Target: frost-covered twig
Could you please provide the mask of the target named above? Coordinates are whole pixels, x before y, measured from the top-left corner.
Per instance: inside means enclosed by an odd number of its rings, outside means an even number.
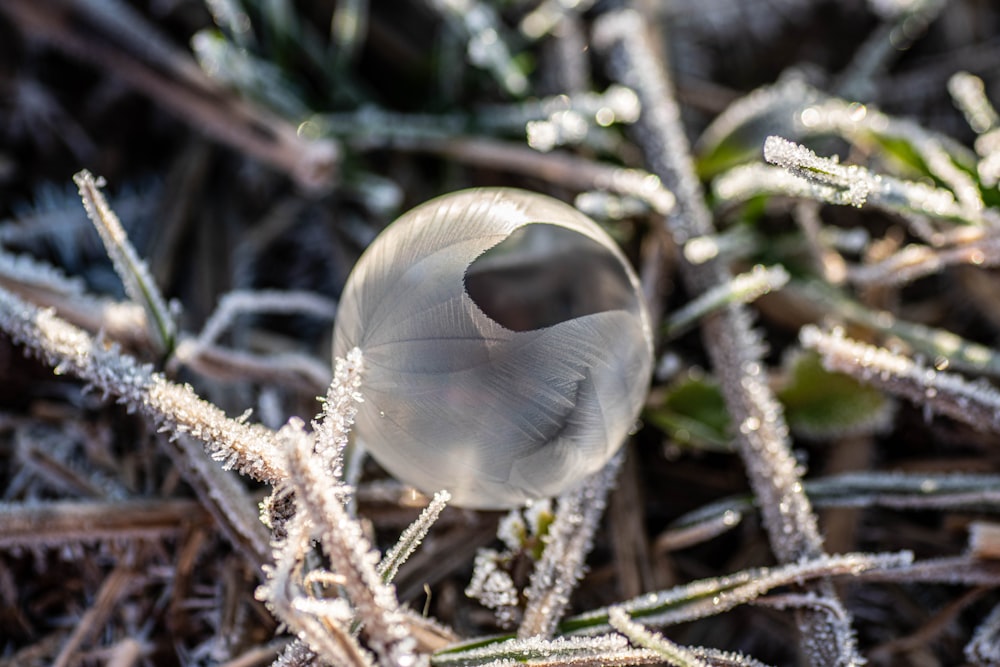
[[[1000,513],[1000,477],[992,475],[950,474],[909,474],[893,472],[855,472],[836,476],[807,480],[804,484],[806,493],[818,508],[856,508],[883,507],[898,510],[950,510]],[[711,503],[680,517],[657,539],[657,545],[664,549],[679,549],[711,538],[738,524],[744,514],[754,510],[753,498],[738,495]]]
[[[431,664],[463,666],[524,663],[531,664],[638,664],[645,654],[622,654],[609,642],[615,638],[602,633],[611,632],[610,612],[618,608],[643,625],[660,626],[681,623],[722,613],[742,604],[752,603],[771,590],[829,577],[844,576],[866,581],[931,582],[965,585],[996,585],[1000,578],[1000,564],[963,557],[914,562],[910,552],[873,554],[844,554],[770,568],[751,569],[723,577],[698,581],[655,594],[647,594],[626,602],[567,619],[560,625],[560,632],[573,635],[552,640],[500,638],[489,640],[477,639],[459,644],[433,654]],[[820,609],[817,613],[836,615],[844,613],[836,600],[827,596],[808,594],[782,597],[784,606],[807,606]],[[755,660],[691,647],[690,651],[709,665],[758,666]],[[576,659],[590,653],[590,661]],[[596,649],[604,653],[599,656],[591,655]],[[836,627],[844,626],[841,621],[830,624]]]
[[[980,78],[965,72],[959,72],[952,76],[948,84],[948,89],[956,103],[962,110],[968,123],[978,135],[974,145],[980,159],[977,169],[980,178],[986,187],[995,187],[1000,179],[1000,116],[986,96],[984,83]]]
[[[843,99],[829,98],[805,107],[795,116],[794,135],[801,139],[812,136],[837,135],[868,152],[873,152],[880,142],[890,141],[903,142],[915,151],[933,177],[943,183],[954,195],[963,218],[968,222],[977,223],[996,219],[995,215],[984,209],[984,202],[974,179],[956,163],[970,157],[965,149],[947,138],[928,131],[916,122],[891,116],[873,108]]]
[[[679,667],[710,667],[707,663],[692,653],[687,649],[669,640],[665,637],[646,628],[641,624],[631,619],[627,612],[618,606],[608,610],[608,621],[614,629],[627,637],[630,642],[642,648],[654,651],[670,664]]]
[[[241,553],[253,572],[258,572],[269,556],[269,534],[259,519],[255,499],[242,482],[221,467],[207,455],[203,444],[186,435],[180,434],[165,443],[165,448],[186,481],[194,490],[205,509],[212,515],[220,531],[228,540],[235,550]]]
[[[997,587],[1000,583],[1000,562],[992,559],[986,560],[967,555],[947,557],[919,560],[895,569],[872,570],[858,574],[858,579],[862,581],[885,582],[896,582],[910,585],[918,583],[932,583],[952,585]]]
[[[315,441],[304,431],[302,422],[293,419],[278,433],[288,457],[289,485],[295,493],[300,513],[307,517],[313,534],[317,536],[325,554],[329,558],[332,570],[343,577],[342,585],[370,646],[386,664],[411,664],[416,660],[414,639],[408,634],[406,619],[400,610],[393,588],[385,583],[375,568],[380,558],[366,538],[359,522],[347,515],[341,492],[326,466],[326,461],[314,454]]]
[[[622,635],[602,635],[591,637],[561,637],[553,639],[534,637],[519,639],[509,639],[466,647],[461,645],[434,654],[431,658],[431,664],[435,667],[463,667],[532,665],[536,667],[557,666],[614,666],[662,663],[662,656],[651,650],[631,648]]]
[[[829,100],[821,104],[803,109],[797,116],[807,120],[787,126],[787,133],[801,138],[834,134],[858,144],[870,144],[872,135],[881,139],[903,141],[914,147],[934,175],[952,189],[947,190],[872,172],[860,165],[845,166],[833,159],[819,157],[803,146],[772,136],[765,143],[765,158],[791,171],[783,178],[777,170],[758,163],[737,166],[716,178],[712,185],[715,193],[722,201],[740,201],[756,195],[767,194],[816,199],[837,205],[870,206],[894,212],[907,218],[918,215],[954,222],[977,225],[996,222],[996,213],[985,208],[976,185],[968,175],[957,166],[941,138],[934,136],[912,124],[873,111],[860,117],[868,119],[859,122],[846,101]]]
[[[962,221],[966,220],[966,212],[955,200],[954,195],[949,191],[874,173],[859,165],[842,166],[837,159],[821,157],[806,147],[776,136],[769,136],[764,143],[764,159],[811,183],[810,192],[812,196],[828,203],[858,207],[877,202],[885,207],[917,212],[936,217]]]
[[[802,491],[798,468],[790,452],[787,425],[781,408],[768,385],[763,365],[763,347],[752,329],[745,306],[733,305],[703,322],[703,334],[733,422],[738,425],[736,442],[747,469],[750,482],[761,502],[764,521],[775,555],[785,563],[822,555],[822,542],[809,500]],[[677,196],[677,206],[666,222],[676,243],[683,245],[693,238],[713,234],[713,225],[690,154],[690,149],[670,80],[647,32],[648,27],[638,12],[626,10],[603,15],[595,26],[594,42],[606,52],[611,78],[636,91],[643,111],[632,129],[650,167]],[[850,624],[834,625],[823,615],[805,614],[800,622],[809,661],[814,665],[857,664],[861,661],[854,649]],[[730,280],[726,265],[716,260],[697,265],[682,263],[683,276],[691,293],[702,293]],[[822,587],[826,595],[835,595],[830,587]]]
[[[0,250],[0,285],[25,298],[36,305],[53,308],[67,321],[92,332],[101,331],[111,339],[126,345],[149,346],[149,334],[145,310],[140,304],[96,297],[87,293],[82,280],[67,276],[57,268],[29,256],[12,254]]]
[[[674,209],[675,201],[673,193],[664,186],[658,176],[640,169],[626,168],[595,161],[567,152],[540,153],[524,145],[488,138],[460,137],[405,139],[379,144],[375,147],[429,153],[456,160],[462,163],[545,178],[548,182],[581,191],[599,190],[636,198],[646,204],[654,212],[665,215]],[[352,145],[360,150],[374,147]]]
[[[201,376],[226,381],[257,382],[273,387],[290,387],[314,396],[329,386],[331,378],[329,366],[316,358],[305,354],[290,352],[271,354],[260,354],[218,345],[201,345],[189,338],[182,337],[167,365],[168,372],[174,372],[180,364],[196,372]]]
[[[56,372],[75,375],[106,395],[112,395],[131,409],[141,411],[170,432],[188,434],[204,443],[210,454],[226,468],[233,468],[256,479],[276,483],[286,478],[286,467],[274,444],[274,433],[261,425],[247,425],[228,418],[217,407],[200,399],[189,386],[172,384],[149,367],[60,319],[50,312],[31,305],[7,291],[0,288],[0,329],[55,368]]]
[[[399,568],[418,547],[450,499],[450,494],[446,491],[437,492],[431,501],[418,517],[402,534],[395,545],[384,555],[377,568],[384,581],[388,583],[394,580]]]
[[[352,348],[343,359],[339,358],[335,361],[334,377],[323,400],[323,411],[321,416],[313,421],[312,427],[315,434],[315,453],[320,459],[331,481],[343,479],[343,453],[348,444],[349,433],[357,412],[357,404],[363,401],[360,389],[363,370],[363,358],[360,348]]]
[[[664,336],[669,339],[680,335],[701,318],[732,303],[749,303],[762,296],[782,288],[790,279],[788,272],[779,265],[768,267],[757,265],[749,272],[735,276],[728,282],[720,285],[704,293],[670,315],[664,329]]]
[[[949,267],[963,264],[986,268],[1000,267],[1000,238],[993,236],[985,238],[969,241],[953,247],[945,248],[933,248],[922,245],[913,244],[876,263],[859,266],[852,266],[849,270],[849,277],[852,282],[861,285],[885,285],[900,286],[925,276],[936,274]]]
[[[479,665],[502,659],[525,659],[532,655],[525,650],[549,650],[552,657],[558,657],[563,647],[573,647],[576,640],[590,639],[604,643],[613,629],[609,621],[610,608],[621,608],[637,621],[650,626],[666,626],[712,616],[753,601],[774,588],[801,584],[838,576],[856,577],[868,572],[894,572],[907,568],[912,561],[912,553],[850,554],[831,556],[770,568],[756,568],[721,577],[696,581],[654,594],[647,594],[610,607],[597,609],[565,620],[559,625],[559,633],[573,636],[547,640],[537,637],[526,639],[503,637],[470,640],[437,652],[432,658],[432,664]],[[840,606],[828,597],[816,597],[832,610]],[[592,645],[579,640],[575,645],[583,650]],[[744,664],[722,660],[719,664]]]
[[[306,433],[302,420],[292,419],[276,434],[287,460],[288,478],[277,489],[292,505],[291,516],[280,523],[284,537],[274,552],[274,565],[266,567],[267,583],[258,589],[258,596],[301,637],[310,650],[332,664],[370,665],[372,657],[353,639],[354,629],[358,628],[383,665],[416,665],[418,641],[424,649],[439,643],[448,631],[424,627],[399,607],[394,590],[387,582],[400,562],[411,552],[444,504],[446,497],[437,497],[432,507],[385,560],[387,568],[377,568],[380,554],[372,548],[358,520],[349,516],[344,503],[351,493],[341,479],[340,455],[352,425],[357,403],[362,400],[359,390],[364,363],[360,350],[354,347],[344,359],[337,359],[335,376],[325,399],[323,414],[314,421],[314,434]],[[329,569],[304,572],[305,555],[312,538],[316,538],[329,561]],[[317,597],[315,590],[334,583],[343,597]]]
[[[895,570],[909,565],[912,561],[912,554],[907,552],[899,553],[827,555],[793,564],[747,570],[721,577],[701,580],[653,594],[647,594],[614,606],[623,608],[634,619],[651,626],[666,626],[719,614],[752,601],[774,588],[837,576],[855,576],[870,570]],[[561,632],[572,634],[606,632],[609,608],[601,608],[565,620],[560,627]],[[825,604],[830,604],[830,597],[825,597]],[[833,627],[843,627],[840,622]],[[841,606],[834,603],[832,609]]]
[[[271,663],[271,667],[312,667],[317,664],[318,659],[315,653],[308,648],[302,640],[296,640],[288,644],[274,662]]]
[[[161,353],[168,353],[172,351],[177,334],[176,325],[164,299],[144,262],[139,257],[129,240],[118,218],[108,204],[101,190],[105,184],[102,178],[96,178],[86,169],[73,176],[78,187],[83,204],[88,216],[99,233],[106,250],[129,298],[134,302],[142,305],[146,312],[151,331]]]
[[[88,544],[104,541],[119,542],[128,539],[156,539],[181,533],[188,525],[207,522],[209,518],[194,500],[134,498],[122,501],[53,501],[28,504],[18,503],[0,503],[0,548],[60,547],[69,544]]]
[[[893,394],[904,397],[925,409],[928,415],[935,413],[943,414],[979,429],[986,429],[1000,433],[1000,392],[984,382],[971,382],[956,374],[938,371],[905,356],[886,349],[847,338],[840,328],[827,333],[812,325],[801,328],[800,340],[804,347],[819,352],[827,369],[848,374],[864,382]]]
[[[247,470],[267,461],[251,464],[246,458],[267,450],[270,432],[262,427],[248,427],[228,419],[215,407],[198,399],[188,387],[170,384],[160,375],[119,352],[115,346],[91,339],[86,333],[60,320],[48,311],[41,311],[5,292],[0,292],[0,308],[7,307],[0,317],[8,316],[8,333],[26,343],[61,371],[73,372],[89,382],[106,394],[114,394],[132,410],[142,410],[173,433],[173,441],[166,446],[169,453],[235,548],[246,556],[248,563],[255,569],[266,560],[267,552],[267,537],[253,510],[254,502],[245,489],[216,463],[208,460],[204,451],[206,444],[217,460],[231,460]],[[184,433],[190,433],[205,443],[193,445]]]
[[[735,500],[729,504],[716,503],[697,511],[699,516],[694,517],[690,514],[682,516],[675,527],[661,533],[656,540],[655,546],[657,550],[665,552],[683,549],[707,541],[732,529],[742,522],[743,512],[752,508],[752,502],[739,503]]]
[[[263,567],[268,579],[257,590],[257,597],[265,602],[272,613],[304,641],[310,652],[314,652],[330,663],[352,667],[371,667],[375,664],[371,655],[359,645],[349,629],[351,610],[343,599],[332,600],[319,614],[296,605],[304,600],[316,600],[307,594],[303,587],[301,572],[306,551],[309,547],[310,524],[304,515],[298,513],[285,524],[286,536],[274,546],[274,564]],[[290,659],[298,659],[308,655],[299,649],[291,647],[286,653]]]
[[[607,496],[614,483],[624,455],[620,450],[601,470],[589,477],[575,489],[560,496],[555,517],[549,528],[543,553],[536,565],[525,593],[528,602],[518,632],[519,637],[552,637],[569,602],[571,593],[583,575],[584,563],[605,507]]]
[[[972,638],[964,650],[966,659],[974,665],[995,665],[1000,664],[1000,605],[997,605],[977,628]]]
[[[949,331],[899,319],[890,312],[872,310],[853,300],[843,293],[818,282],[792,282],[787,291],[800,294],[816,302],[832,315],[900,339],[912,346],[917,353],[935,360],[935,366],[942,371],[945,367],[978,373],[1000,376],[1000,356],[991,348],[963,338]]]
[[[732,419],[741,426],[738,437],[753,485],[765,493],[765,523],[772,535],[772,546],[781,558],[795,560],[809,552],[821,552],[820,541],[808,500],[793,488],[799,483],[795,464],[790,455],[783,415],[767,386],[760,360],[762,350],[759,338],[752,332],[746,310],[736,304],[705,322],[705,338],[716,368],[720,370]],[[690,160],[686,137],[680,124],[680,112],[669,86],[669,80],[645,34],[645,25],[637,13],[630,11],[604,16],[597,27],[597,39],[608,51],[612,75],[638,92],[644,113],[633,128],[652,168],[667,183],[672,183],[679,203],[667,221],[675,241],[681,244],[713,233],[713,225]],[[723,264],[710,260],[698,265],[684,264],[686,279],[692,292],[697,294],[727,282],[730,278]]]
[[[713,194],[719,201],[732,203],[743,201],[761,195],[774,195],[815,200],[840,205],[846,205],[851,203],[848,197],[831,186],[814,184],[782,168],[759,163],[752,163],[735,167],[717,177],[712,183]]]
[[[336,302],[313,292],[297,290],[235,290],[222,296],[216,308],[205,323],[195,342],[201,345],[208,345],[216,342],[227,328],[232,326],[237,317],[242,315],[266,313],[271,314],[305,314],[329,320],[336,316]]]

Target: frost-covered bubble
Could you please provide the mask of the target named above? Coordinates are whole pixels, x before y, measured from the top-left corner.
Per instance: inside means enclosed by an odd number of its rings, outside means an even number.
[[[334,340],[334,354],[341,357],[356,345],[364,352],[365,368],[356,432],[377,461],[397,478],[427,493],[446,488],[457,506],[500,509],[562,492],[605,464],[633,426],[649,385],[652,362],[650,325],[635,273],[611,238],[586,216],[554,198],[518,190],[498,188],[462,191],[427,202],[401,217],[378,237],[359,260],[342,294]]]

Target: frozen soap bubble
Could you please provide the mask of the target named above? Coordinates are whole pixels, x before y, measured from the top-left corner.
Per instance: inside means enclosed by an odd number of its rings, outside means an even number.
[[[648,388],[652,362],[650,323],[635,273],[613,240],[590,219],[566,204],[542,195],[504,187],[461,191],[426,202],[397,219],[368,247],[347,281],[340,303],[334,339],[334,354],[342,357],[355,345],[364,353],[363,397],[356,419],[356,432],[375,459],[400,480],[426,493],[448,489],[455,505],[474,508],[506,508],[561,493],[604,465],[633,427]]]

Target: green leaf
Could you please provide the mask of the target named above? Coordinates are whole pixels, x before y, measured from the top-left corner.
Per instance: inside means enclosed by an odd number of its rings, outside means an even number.
[[[868,138],[873,145],[865,147],[869,151],[876,152],[889,170],[895,175],[911,179],[916,179],[921,177],[933,179],[933,176],[919,152],[910,142],[898,137],[882,136],[870,132]]]
[[[657,406],[647,409],[645,419],[668,434],[675,443],[696,449],[731,452],[732,446],[729,430],[730,419],[717,383],[714,379],[697,370],[692,370],[669,385],[661,402]]]
[[[793,431],[800,435],[815,439],[825,439],[855,434],[876,432],[888,425],[893,411],[893,403],[878,390],[862,384],[847,375],[827,371],[822,365],[819,355],[800,351],[788,356],[785,363],[786,385],[776,394],[785,407],[787,420]]]
[[[759,160],[765,138],[770,135],[797,136],[795,118],[803,109],[823,99],[822,93],[796,78],[790,78],[775,84],[759,88],[736,100],[706,128],[696,144],[696,168],[700,178],[707,180],[737,165]]]

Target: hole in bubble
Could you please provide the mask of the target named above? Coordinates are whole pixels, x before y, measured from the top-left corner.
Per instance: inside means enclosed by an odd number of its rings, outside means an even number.
[[[612,252],[597,242],[577,232],[552,224],[534,223],[520,228],[503,241],[485,252],[469,265],[465,275],[465,288],[468,295],[487,316],[505,328],[521,332],[547,327],[583,316],[611,310],[637,311],[637,300],[625,269]]]

